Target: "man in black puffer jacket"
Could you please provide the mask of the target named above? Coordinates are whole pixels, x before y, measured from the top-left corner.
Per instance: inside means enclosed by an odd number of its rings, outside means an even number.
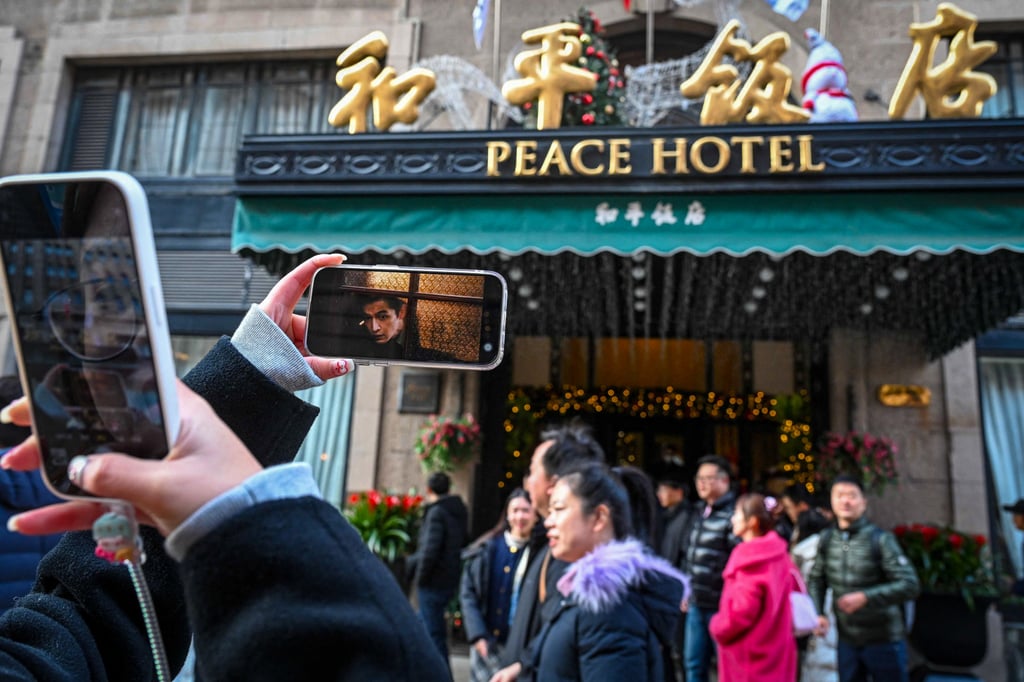
[[[428,477],[426,498],[428,502],[418,537],[417,548],[414,554],[409,557],[409,570],[413,576],[413,583],[416,587],[420,614],[432,639],[446,662],[448,661],[447,634],[445,624],[445,610],[457,590],[461,574],[461,551],[465,544],[468,534],[468,512],[460,496],[449,495],[450,478],[442,472],[437,472]]]
[[[699,460],[696,482],[698,496],[703,503],[697,502],[689,529],[689,537],[680,567],[690,580],[690,594],[685,624],[684,661],[687,682],[707,682],[714,644],[708,633],[708,622],[717,611],[723,585],[722,573],[732,550],[740,540],[732,534],[731,521],[735,504],[735,495],[731,488],[731,464],[720,455],[706,455]]]

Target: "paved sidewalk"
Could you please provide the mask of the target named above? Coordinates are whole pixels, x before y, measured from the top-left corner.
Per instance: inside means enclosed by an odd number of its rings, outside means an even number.
[[[470,678],[470,661],[468,653],[452,653],[449,658],[453,677],[453,682],[468,682]]]

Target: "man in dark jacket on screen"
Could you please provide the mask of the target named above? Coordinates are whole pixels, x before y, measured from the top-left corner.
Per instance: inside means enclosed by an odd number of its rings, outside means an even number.
[[[414,554],[409,557],[409,570],[413,576],[413,583],[416,587],[420,615],[431,637],[444,659],[448,662],[447,635],[445,616],[447,606],[454,596],[458,587],[461,574],[461,551],[468,537],[468,511],[460,497],[449,494],[451,480],[445,473],[437,472],[428,477],[426,499],[428,503],[418,537],[417,548]]]

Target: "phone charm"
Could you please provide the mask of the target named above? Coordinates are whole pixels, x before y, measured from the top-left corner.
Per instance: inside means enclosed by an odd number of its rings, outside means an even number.
[[[97,544],[95,551],[96,556],[103,558],[114,564],[124,564],[127,568],[140,605],[153,657],[157,681],[162,682],[170,682],[169,667],[151,595],[142,574],[141,565],[146,560],[132,507],[125,503],[112,503],[108,510],[93,523],[93,537]]]
[[[140,539],[137,535],[132,520],[119,511],[107,511],[93,523],[93,538],[96,542],[95,555],[106,559],[112,563],[128,562],[141,564],[145,560],[142,555]]]

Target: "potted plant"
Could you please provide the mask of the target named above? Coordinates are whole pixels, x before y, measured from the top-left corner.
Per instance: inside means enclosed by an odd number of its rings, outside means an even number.
[[[894,458],[899,450],[894,442],[889,438],[856,431],[849,431],[845,433],[828,432],[821,440],[815,453],[815,474],[817,482],[826,487],[839,475],[850,475],[860,479],[865,491],[880,494],[890,485],[899,482]]]
[[[968,534],[946,526],[916,523],[894,527],[893,532],[917,573],[921,586],[921,593],[915,604],[915,613],[909,640],[929,662],[940,665],[967,667],[975,665],[984,658],[987,648],[987,630],[985,613],[998,595],[991,568],[990,553],[985,536]]]
[[[397,575],[403,575],[396,564],[400,564],[410,549],[415,528],[420,516],[423,497],[412,493],[401,496],[375,490],[351,494],[343,513],[359,534],[370,550],[388,564]]]
[[[480,426],[470,413],[461,418],[432,416],[420,430],[413,448],[420,460],[425,472],[450,472],[476,457],[479,453],[481,438]]]

